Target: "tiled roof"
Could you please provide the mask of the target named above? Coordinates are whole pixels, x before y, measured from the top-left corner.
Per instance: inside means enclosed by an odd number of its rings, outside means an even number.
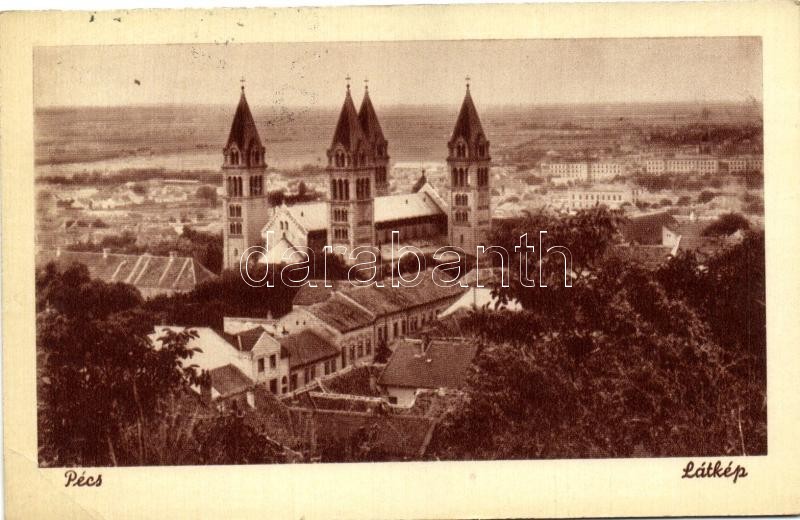
[[[388,195],[375,198],[374,207],[374,217],[376,223],[383,223],[419,217],[440,215],[444,215],[443,211],[432,197],[424,191],[419,191],[414,193]]]
[[[432,339],[423,354],[423,341],[404,339],[395,344],[394,351],[379,379],[379,384],[386,386],[435,389],[443,387],[457,389],[464,385],[469,367],[478,349],[475,344],[459,340]]]
[[[647,269],[656,269],[660,267],[670,258],[672,248],[668,246],[656,245],[619,245],[611,247],[608,255],[621,260],[628,260],[641,265]]]
[[[348,282],[333,280],[327,280],[332,287],[325,287],[325,280],[309,280],[317,286],[312,288],[308,285],[304,285],[299,288],[293,300],[293,305],[309,306],[314,304],[323,302],[332,296],[335,291],[350,285]]]
[[[232,364],[228,364],[223,366],[212,369],[208,371],[211,379],[211,387],[220,394],[220,397],[225,397],[243,392],[252,386],[253,382],[239,369]]]
[[[326,230],[328,225],[328,205],[324,202],[314,202],[287,206],[287,210],[298,223],[308,231],[322,230]]]
[[[668,212],[659,212],[655,213],[632,217],[622,226],[621,231],[626,241],[646,245],[662,244],[662,226],[670,224],[675,224],[675,218]]]
[[[341,144],[348,151],[354,151],[365,143],[366,139],[348,87],[345,99],[340,114],[334,134],[331,147]]]
[[[387,279],[383,281],[383,287],[378,287],[374,285],[364,286],[354,286],[341,291],[342,296],[355,302],[362,307],[368,309],[373,315],[380,316],[395,313],[400,311],[427,304],[440,300],[454,297],[466,291],[461,286],[441,287],[434,282],[431,270],[420,273],[420,281],[418,285],[411,287],[391,287],[391,281]]]
[[[702,232],[708,224],[707,222],[695,221],[684,221],[686,222],[665,223],[664,226],[675,234],[681,236],[679,247],[683,250],[697,250],[705,241]]]
[[[245,151],[247,147],[254,143],[258,146],[262,146],[254,120],[244,94],[244,90],[242,89],[240,100],[235,113],[226,147],[230,147],[234,143],[240,151]]]
[[[237,341],[233,345],[239,350],[243,352],[250,352],[256,343],[265,331],[262,327],[258,326],[248,330],[240,332],[234,335]]]
[[[289,363],[291,369],[340,355],[338,349],[325,339],[309,329],[305,329],[297,333],[282,337],[279,341],[289,358]]]
[[[360,328],[365,327],[372,323],[374,317],[360,307],[349,300],[338,294],[335,294],[326,301],[309,307],[308,311],[330,326],[343,333]]]
[[[450,142],[454,141],[461,136],[468,144],[473,144],[475,139],[480,135],[484,135],[480,120],[469,90],[467,91],[459,113]]]
[[[51,251],[44,251],[37,258],[37,264],[43,265],[49,262],[55,262],[59,269],[64,269],[75,262],[86,265],[92,278],[101,280],[108,283],[121,282],[133,285],[140,289],[154,289],[168,291],[189,292],[202,282],[216,278],[214,274],[190,257],[153,256],[148,254],[138,255],[66,251],[55,252]]]

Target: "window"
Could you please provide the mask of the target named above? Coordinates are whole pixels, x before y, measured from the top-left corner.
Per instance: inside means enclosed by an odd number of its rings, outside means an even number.
[[[359,344],[358,347],[358,357],[360,358],[364,356],[364,348],[363,344]]]
[[[263,373],[265,370],[265,362],[264,358],[260,358],[257,360],[258,366],[258,373]]]
[[[350,354],[351,364],[355,364],[356,357],[355,352],[356,354],[355,346],[351,346],[350,349]]]
[[[273,394],[277,394],[277,379],[271,379],[269,385],[270,392]]]
[[[235,218],[240,218],[242,215],[242,210],[241,206],[237,205],[231,205],[229,208],[229,216]]]
[[[231,222],[229,227],[230,231],[230,234],[235,235],[241,235],[242,233],[242,223],[240,222]]]
[[[372,340],[368,339],[366,341],[366,354],[369,355],[372,353],[371,350],[371,341]]]
[[[397,337],[398,335],[398,324],[396,321],[393,325],[393,337]]]
[[[297,373],[292,373],[291,376],[290,388],[292,391],[297,389],[298,387],[298,380]]]
[[[276,368],[276,355],[272,354],[269,359],[270,363],[270,368],[272,369]]]
[[[282,378],[282,393],[286,394],[288,390],[287,385],[287,378],[288,377],[284,376]]]

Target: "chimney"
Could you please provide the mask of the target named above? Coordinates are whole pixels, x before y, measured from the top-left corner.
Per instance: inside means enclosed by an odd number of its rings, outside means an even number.
[[[103,256],[104,259],[108,258],[108,253],[109,255],[110,249],[108,248],[103,248],[102,252]]]

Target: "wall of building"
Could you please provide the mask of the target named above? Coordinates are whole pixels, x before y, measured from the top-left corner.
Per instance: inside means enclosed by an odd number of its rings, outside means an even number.
[[[390,403],[400,406],[410,406],[414,403],[417,389],[413,388],[389,386],[384,386],[385,389],[390,398]]]

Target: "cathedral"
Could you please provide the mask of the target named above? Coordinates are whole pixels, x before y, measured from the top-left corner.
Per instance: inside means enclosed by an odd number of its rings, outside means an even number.
[[[446,143],[449,178],[447,193],[440,193],[428,182],[423,173],[410,193],[389,194],[388,172],[390,165],[389,148],[367,88],[358,111],[355,107],[349,84],[327,155],[327,201],[270,207],[264,179],[266,171],[265,150],[246,99],[243,87],[226,145],[222,169],[224,184],[223,211],[224,267],[237,269],[243,252],[254,246],[267,247],[267,263],[286,263],[303,261],[305,247],[317,252],[329,245],[346,260],[355,248],[367,248],[380,257],[392,241],[392,231],[398,231],[400,244],[414,244],[421,241],[438,246],[455,246],[474,256],[477,246],[484,244],[491,225],[491,195],[489,142],[486,138],[467,83],[466,91],[450,140]]]

